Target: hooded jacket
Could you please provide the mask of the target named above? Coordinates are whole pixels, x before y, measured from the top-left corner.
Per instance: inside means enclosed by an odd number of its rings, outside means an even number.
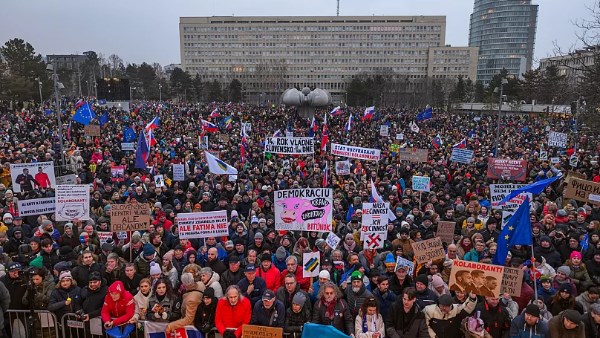
[[[227,298],[220,299],[217,305],[215,325],[219,333],[223,336],[225,331],[228,329],[234,330],[235,336],[238,338],[242,337],[242,325],[250,323],[252,312],[250,301],[247,297],[240,295],[240,297],[237,304],[232,306]]]
[[[548,325],[547,322],[540,318],[537,324],[533,326],[528,325],[525,321],[525,317],[524,312],[513,319],[510,326],[510,338],[544,338],[549,337]]]
[[[433,304],[425,307],[424,312],[426,323],[430,337],[457,338],[462,337],[460,330],[461,321],[469,314],[473,312],[477,304],[477,300],[468,298],[463,304],[454,304],[448,315],[442,312],[437,304]]]
[[[76,284],[72,282],[73,284],[67,289],[62,288],[58,283],[55,288],[52,292],[50,296],[48,307],[47,309],[55,314],[56,314],[57,318],[62,318],[63,315],[67,313],[74,313],[81,309],[81,290]],[[72,299],[70,305],[65,304],[68,298]]]
[[[569,330],[566,329],[563,324],[564,318],[562,312],[549,320],[548,324],[549,330],[551,333],[550,337],[555,338],[582,338],[586,337],[585,334],[585,329],[584,325],[580,324],[575,329]]]
[[[126,323],[135,315],[135,301],[130,293],[126,291],[122,282],[118,281],[112,284],[108,289],[108,293],[105,298],[101,313],[101,318],[104,323],[111,321],[113,322],[113,327]],[[120,298],[115,303],[109,293],[120,293]]]

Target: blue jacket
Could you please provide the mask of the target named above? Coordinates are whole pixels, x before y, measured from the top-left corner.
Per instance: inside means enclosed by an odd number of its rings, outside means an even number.
[[[285,322],[285,318],[286,312],[284,304],[280,300],[276,299],[271,309],[266,309],[263,302],[258,302],[254,305],[250,324],[253,325],[265,326],[274,327],[283,327]]]
[[[372,292],[379,305],[379,308],[383,318],[387,318],[387,316],[392,306],[396,299],[396,295],[392,292],[388,290],[385,294],[381,294],[380,290],[376,287],[375,286],[375,290]]]
[[[545,321],[540,319],[535,326],[528,326],[525,321],[524,312],[513,319],[511,323],[510,332],[510,338],[550,338],[550,335],[548,325]]]
[[[252,306],[254,309],[254,305],[258,302],[261,302],[262,295],[267,288],[265,280],[262,278],[257,276],[253,282],[254,289],[249,295],[247,291],[250,283],[246,277],[241,280],[237,284],[241,291],[242,291],[243,295],[249,298]]]
[[[468,261],[475,262],[479,262],[485,255],[485,251],[481,253],[478,253],[474,248],[465,254],[463,260]]]

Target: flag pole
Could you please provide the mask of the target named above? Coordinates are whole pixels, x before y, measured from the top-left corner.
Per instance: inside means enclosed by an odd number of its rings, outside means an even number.
[[[534,248],[532,244],[531,246],[531,258],[533,270],[532,276],[534,288],[534,299],[537,300],[538,298],[537,286],[536,277],[536,272],[537,270],[535,266],[535,261]],[[521,283],[523,282],[522,280]]]

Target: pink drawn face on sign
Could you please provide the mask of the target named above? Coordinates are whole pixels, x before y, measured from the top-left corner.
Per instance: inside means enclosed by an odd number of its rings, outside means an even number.
[[[303,212],[312,207],[309,201],[298,198],[289,198],[279,202],[278,203],[283,209],[280,215],[281,220],[285,223],[288,224],[295,222],[303,223],[302,216]]]

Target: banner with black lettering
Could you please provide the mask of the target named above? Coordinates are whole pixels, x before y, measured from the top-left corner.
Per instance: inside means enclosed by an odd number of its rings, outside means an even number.
[[[267,137],[265,144],[265,153],[288,154],[314,154],[314,139],[309,137]]]
[[[227,211],[223,210],[221,211],[190,213],[180,213],[176,216],[179,234],[179,238],[186,239],[229,236],[228,227]]]
[[[388,220],[387,213],[389,209],[389,203],[363,203],[362,208],[362,214],[360,239],[364,241],[368,234],[378,233],[382,235],[382,241],[387,238],[387,228]]]
[[[380,149],[365,148],[346,145],[332,143],[331,151],[332,155],[350,158],[375,161],[379,161],[381,154]]]
[[[19,216],[24,217],[44,214],[51,213],[55,213],[55,200],[54,196],[49,198],[43,198],[24,200],[19,200],[17,203],[19,212]]]
[[[332,232],[332,213],[333,193],[332,189],[320,188],[310,188],[306,189],[299,189],[281,190],[275,191],[275,229],[281,230],[328,232]]]

